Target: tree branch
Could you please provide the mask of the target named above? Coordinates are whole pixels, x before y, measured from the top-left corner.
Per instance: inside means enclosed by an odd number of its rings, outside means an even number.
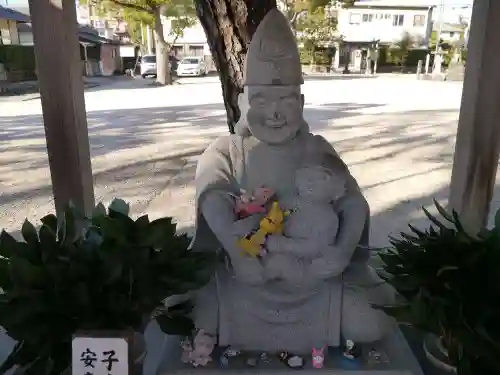
[[[295,12],[290,20],[290,23],[294,26],[300,16],[308,12],[306,11],[308,10],[303,10]]]
[[[154,14],[154,10],[150,8],[145,7],[135,4],[120,0],[109,0],[113,3],[116,4],[116,5],[135,10],[148,13],[150,14]]]

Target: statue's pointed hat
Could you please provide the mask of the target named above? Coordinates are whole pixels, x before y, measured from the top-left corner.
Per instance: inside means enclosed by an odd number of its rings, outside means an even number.
[[[300,85],[304,83],[301,68],[300,57],[296,41],[287,19],[278,9],[271,9],[266,15],[257,28],[253,36],[249,46],[245,63],[245,78],[244,85]]]

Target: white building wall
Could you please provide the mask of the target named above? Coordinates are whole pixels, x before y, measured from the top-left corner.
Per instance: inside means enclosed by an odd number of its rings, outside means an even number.
[[[209,71],[215,70],[215,67],[204,30],[201,24],[197,20],[196,24],[191,27],[184,30],[183,34],[176,39],[174,35],[171,34],[171,20],[165,17],[162,17],[162,22],[164,35],[168,43],[173,43],[174,39],[175,41],[174,45],[175,53],[178,58],[193,55],[200,56],[204,56],[206,65]]]
[[[377,40],[384,44],[389,44],[399,40],[407,32],[422,45],[426,45],[430,38],[432,26],[432,8],[419,9],[385,8],[368,8],[354,7],[346,9],[339,9],[338,14],[338,30],[340,34],[344,36],[344,41],[361,42],[365,42]]]
[[[442,31],[440,35],[440,39],[441,39],[444,41],[451,43],[460,41],[461,38],[464,33],[460,32],[454,32]]]
[[[183,35],[179,36],[176,40],[176,44],[185,44],[202,45],[207,44],[208,48],[207,40],[203,28],[199,22],[195,22],[197,23],[193,26],[184,30]],[[171,20],[166,18],[162,18],[162,22],[165,36],[168,42],[172,42],[175,37],[174,35],[171,35]]]

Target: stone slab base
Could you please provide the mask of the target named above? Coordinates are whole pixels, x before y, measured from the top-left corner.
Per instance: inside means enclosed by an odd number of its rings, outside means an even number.
[[[387,356],[388,361],[376,364],[369,364],[365,359],[359,369],[344,369],[339,362],[340,355],[337,349],[330,349],[323,369],[312,369],[310,356],[306,357],[306,365],[302,370],[289,369],[275,357],[270,356],[270,362],[260,361],[256,367],[250,368],[245,363],[245,356],[231,358],[228,367],[221,367],[219,360],[220,352],[214,352],[214,361],[205,367],[194,368],[190,365],[183,364],[180,360],[181,351],[178,342],[167,345],[164,353],[164,357],[158,373],[160,375],[194,375],[198,373],[210,375],[220,373],[231,374],[251,374],[274,375],[286,374],[298,371],[304,375],[312,373],[326,373],[333,375],[424,375],[416,359],[410,349],[399,328],[395,328],[391,334],[380,344],[375,347]],[[368,350],[371,348],[363,348]]]

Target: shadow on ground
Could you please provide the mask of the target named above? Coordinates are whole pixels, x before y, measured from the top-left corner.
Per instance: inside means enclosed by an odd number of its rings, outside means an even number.
[[[178,106],[100,111],[92,111],[87,114],[89,136],[92,157],[103,155],[119,150],[130,149],[147,144],[154,144],[172,141],[195,136],[209,138],[223,134],[226,126],[226,113],[223,104],[208,104],[206,105]],[[25,161],[1,159],[0,165],[5,165],[17,162],[26,165],[27,169],[47,164],[44,126],[42,115],[27,115],[29,116],[4,117],[0,116],[0,153],[14,149],[26,156]],[[315,131],[330,126],[331,121],[341,118],[357,115],[356,110],[377,106],[369,104],[363,105],[347,103],[335,103],[313,108],[305,108],[305,115],[314,125]],[[16,168],[23,168],[19,164]]]
[[[136,213],[140,213],[148,208],[150,203],[167,188],[181,190],[192,187],[197,156],[214,138],[227,133],[226,114],[222,104],[95,111],[88,113],[89,135],[93,160],[106,160],[106,167],[94,173],[96,200],[108,200],[117,196],[130,199]],[[305,116],[311,125],[311,131],[324,135],[334,146],[358,177],[381,163],[396,162],[412,150],[424,150],[420,155],[410,157],[415,163],[425,159],[430,165],[428,169],[420,171],[410,169],[396,173],[389,170],[375,181],[362,181],[362,188],[367,192],[410,177],[426,178],[426,174],[439,169],[450,169],[454,131],[436,132],[436,119],[457,111],[417,111],[361,115],[364,110],[377,110],[378,104],[328,103],[318,106],[305,108]],[[2,191],[0,198],[0,225],[16,229],[24,216],[37,219],[53,209],[42,116],[0,117],[0,184]],[[398,230],[401,224],[395,215],[385,219],[380,212],[374,216],[372,231],[378,239],[377,244],[393,229]],[[142,155],[134,160],[123,162],[114,158],[117,152],[132,153],[148,147],[153,151],[146,156]],[[391,208],[391,212],[405,215],[415,211],[415,203],[405,201]],[[173,150],[184,152],[189,147],[189,153],[175,157],[165,154],[165,150]],[[29,183],[24,181],[37,173],[43,174],[43,178]],[[179,202],[177,198],[164,207],[173,207]],[[423,152],[432,145],[432,152]],[[189,221],[186,217],[180,219],[185,223]],[[363,115],[363,120],[356,120]],[[424,203],[433,201],[429,198]]]
[[[344,80],[367,79],[373,79],[378,77],[374,75],[366,75],[362,73],[356,74],[341,74],[337,73],[329,74],[328,73],[324,74],[313,74],[315,73],[310,74],[304,73],[304,80],[309,81],[321,81]]]

